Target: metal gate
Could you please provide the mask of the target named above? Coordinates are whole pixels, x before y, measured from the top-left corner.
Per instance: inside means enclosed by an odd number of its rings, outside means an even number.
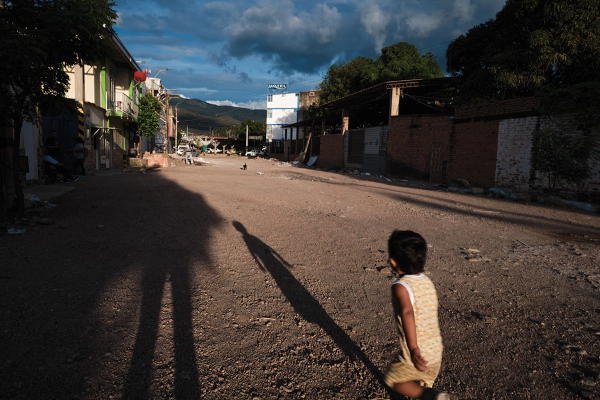
[[[430,182],[442,182],[443,178],[443,152],[444,142],[436,142],[432,144],[429,163],[430,175]]]
[[[387,126],[380,126],[376,127],[348,130],[345,136],[344,145],[345,167],[350,169],[361,170],[359,171],[385,175],[386,171],[388,128]]]
[[[365,142],[364,149],[363,166],[362,171],[366,172],[385,175],[386,171],[387,145],[388,129],[387,125],[378,127],[366,128],[364,138]]]
[[[364,129],[353,129],[347,131],[344,138],[345,150],[344,148],[345,164],[346,168],[360,170],[363,168],[364,144],[364,138],[365,134]]]

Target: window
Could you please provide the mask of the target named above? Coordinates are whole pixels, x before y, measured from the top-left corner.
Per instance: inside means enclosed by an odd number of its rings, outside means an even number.
[[[116,103],[116,85],[115,78],[116,74],[114,70],[110,69],[109,72],[109,85],[107,95],[107,108],[112,110],[116,109],[117,104]]]
[[[268,95],[267,101],[269,102],[273,102],[273,95]]]
[[[268,118],[273,118],[273,112],[272,111],[268,111]]]

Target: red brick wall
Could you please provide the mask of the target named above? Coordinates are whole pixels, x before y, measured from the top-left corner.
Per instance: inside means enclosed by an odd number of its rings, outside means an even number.
[[[419,179],[429,179],[429,164],[433,143],[440,143],[442,147],[442,160],[448,161],[449,155],[449,148],[452,120],[447,116],[404,116],[392,117],[388,135],[387,154],[387,169],[388,175],[393,176],[411,177]]]
[[[463,123],[458,122],[453,124],[451,136],[450,149],[450,158],[447,167],[447,176],[448,180],[457,179],[466,179],[471,185],[488,187],[495,186],[496,163],[498,143],[498,134],[499,120],[492,120],[490,121],[467,122]]]
[[[511,114],[528,113],[536,113],[540,106],[540,99],[535,97],[529,97],[525,98],[515,99],[510,100],[491,102],[483,104],[462,107],[455,110],[455,118],[458,120],[466,118],[489,117],[489,116]]]
[[[167,158],[162,154],[156,153],[157,154],[152,154],[146,151],[143,155],[143,159],[148,161],[148,168],[152,168],[161,167],[165,168],[169,166],[169,162]]]
[[[123,163],[123,150],[121,149],[114,149],[112,153],[111,168],[112,169],[122,169]]]
[[[325,135],[320,137],[320,154],[318,160],[317,158],[316,166],[320,168],[331,169],[339,169],[343,168],[344,160],[343,153],[344,143],[344,136],[340,134],[335,134],[331,135]]]

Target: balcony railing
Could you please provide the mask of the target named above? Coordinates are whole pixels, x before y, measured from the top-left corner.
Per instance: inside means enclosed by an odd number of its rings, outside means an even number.
[[[116,97],[119,100],[114,100],[109,97],[107,92],[107,110],[112,111],[121,112],[135,118],[137,117],[139,110],[139,106],[133,102],[131,98],[124,93],[118,93]]]

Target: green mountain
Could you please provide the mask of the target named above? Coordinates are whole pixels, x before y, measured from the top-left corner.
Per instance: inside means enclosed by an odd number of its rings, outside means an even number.
[[[201,100],[195,99],[179,99],[175,98],[170,101],[171,106],[177,105],[177,111],[178,127],[185,132],[186,128],[190,133],[197,134],[209,134],[212,129],[223,127],[229,127],[237,125],[247,119],[258,121],[266,119],[266,110],[255,110],[230,106],[219,106],[207,103]]]

